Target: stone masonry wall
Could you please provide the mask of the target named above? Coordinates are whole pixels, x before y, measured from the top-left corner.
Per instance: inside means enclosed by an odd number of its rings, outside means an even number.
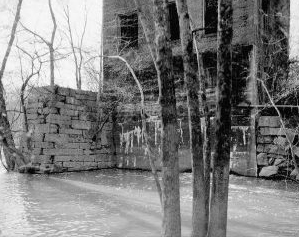
[[[290,146],[284,131],[281,127],[280,119],[276,116],[260,116],[258,123],[257,152],[257,162],[259,169],[259,176],[262,177],[283,176],[291,174],[294,168],[291,157]],[[296,144],[298,141],[298,137],[296,131],[291,129],[286,129],[287,135],[289,139],[294,145],[293,150],[295,155],[298,156],[299,154],[299,150]]]
[[[111,138],[112,123],[110,119],[103,128],[98,141],[94,138],[94,129],[96,122],[96,93],[88,91],[82,91],[58,87],[42,87],[40,88],[35,88],[28,99],[27,110],[30,133],[32,133],[32,145],[34,157],[32,157],[32,164],[47,168],[51,168],[63,171],[78,171],[114,167],[113,154],[111,150]],[[24,151],[26,146],[23,142]]]

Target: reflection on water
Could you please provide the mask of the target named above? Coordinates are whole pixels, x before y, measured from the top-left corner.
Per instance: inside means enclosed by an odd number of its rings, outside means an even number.
[[[98,236],[130,237],[149,236],[153,237],[160,236],[161,220],[159,201],[151,174],[147,172],[126,172],[118,170],[104,170],[93,172],[59,174],[50,176],[44,175],[25,175],[0,171],[0,236]],[[232,176],[230,182],[228,236],[242,236],[246,237],[259,236],[265,237],[276,236],[299,236],[299,186],[293,183],[287,183],[283,181],[272,181]],[[183,236],[189,236],[191,224],[191,174],[181,174],[181,203]]]

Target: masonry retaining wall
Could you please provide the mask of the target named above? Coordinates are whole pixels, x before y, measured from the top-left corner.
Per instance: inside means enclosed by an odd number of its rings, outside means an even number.
[[[286,132],[282,129],[281,124],[279,117],[275,116],[263,116],[259,118],[258,125],[257,150],[257,162],[259,170],[259,176],[264,177],[279,176],[283,176],[288,175],[292,172],[294,167],[291,156],[290,145],[289,140],[293,146],[293,151],[296,156],[299,155],[299,148],[297,147],[298,139],[297,132],[293,129],[287,128]]]
[[[147,154],[149,152],[146,148],[141,123],[139,103],[122,105],[116,108],[115,112],[108,116],[105,109],[112,99],[103,97],[99,105],[102,109],[102,116],[108,118],[101,131],[96,132],[97,109],[96,100],[96,93],[59,87],[35,88],[28,100],[27,111],[29,128],[32,133],[32,144],[34,157],[32,157],[32,164],[47,168],[58,167],[60,171],[79,171],[106,168],[138,169],[151,170]],[[232,124],[231,170],[236,173],[249,176],[256,176],[255,132],[254,122],[250,118],[250,112],[245,109],[238,109],[234,112]],[[191,161],[187,107],[185,100],[177,100],[179,146],[179,162],[181,171],[191,170]],[[157,102],[152,101],[146,104],[147,126],[150,144],[157,168],[161,169],[161,161],[160,157],[161,151],[161,127],[160,108]],[[26,145],[23,141],[23,148],[26,152]],[[254,141],[254,149],[251,148]]]
[[[110,119],[102,129],[100,139],[94,139],[94,128],[96,124],[96,93],[88,91],[84,91],[58,87],[42,87],[33,89],[27,104],[27,113],[29,128],[31,134],[32,153],[35,157],[32,157],[32,164],[47,168],[58,167],[64,171],[78,171],[105,168],[109,168],[114,166],[113,153],[111,150],[111,137],[112,123]],[[23,141],[23,150],[28,150]]]

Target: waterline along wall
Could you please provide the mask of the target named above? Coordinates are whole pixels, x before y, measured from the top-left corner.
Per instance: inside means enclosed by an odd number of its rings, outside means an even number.
[[[150,170],[148,158],[149,152],[146,147],[140,119],[140,108],[138,103],[116,106],[113,114],[109,109],[113,96],[108,94],[102,96],[100,105],[96,104],[96,93],[92,92],[58,87],[35,88],[29,97],[27,105],[28,122],[32,140],[32,164],[41,168],[51,169],[55,172],[60,171],[80,171],[107,168],[134,169]],[[252,135],[255,128],[250,125],[254,124],[242,109],[238,109],[233,115],[232,126],[231,170],[236,173],[249,176],[255,176],[257,170],[255,149],[251,147],[254,140]],[[178,100],[177,104],[178,118],[179,152],[180,171],[191,170],[191,165],[187,106],[185,100]],[[155,160],[156,168],[161,169],[161,162],[160,158],[161,126],[159,105],[155,101],[146,103],[146,111],[147,119],[146,123],[150,146],[152,147],[151,153]],[[97,132],[97,121],[106,121],[100,124],[101,130]],[[28,152],[24,138],[22,145],[24,152]],[[101,112],[97,114],[97,105]]]

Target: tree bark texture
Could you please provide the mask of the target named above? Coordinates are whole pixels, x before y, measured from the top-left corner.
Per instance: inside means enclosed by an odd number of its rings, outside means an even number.
[[[8,44],[4,57],[2,61],[0,73],[0,137],[0,141],[4,145],[3,148],[5,159],[6,159],[7,167],[10,170],[14,170],[15,168],[16,163],[16,159],[12,152],[9,152],[12,150],[7,148],[7,146],[11,147],[15,149],[15,145],[12,134],[9,121],[8,121],[6,105],[4,93],[3,80],[4,73],[5,71],[6,65],[15,37],[16,31],[20,17],[20,13],[22,5],[22,0],[18,1],[17,9],[14,20]]]
[[[203,64],[203,60],[202,55],[199,51],[197,43],[194,37],[194,45],[196,50],[198,67],[198,72],[200,84],[201,100],[201,105],[203,110],[205,122],[204,124],[204,128],[203,135],[204,133],[203,150],[204,167],[205,187],[205,212],[206,216],[205,221],[205,229],[208,230],[209,221],[210,213],[210,182],[211,160],[211,124],[210,120],[211,116],[209,110],[206,93],[207,77],[204,70]]]
[[[184,77],[187,95],[188,111],[189,121],[190,143],[192,166],[193,202],[192,204],[193,208],[192,217],[192,232],[191,236],[196,237],[205,237],[207,233],[206,225],[205,192],[204,166],[202,145],[201,122],[199,96],[199,79],[197,73],[195,60],[193,58],[193,38],[190,23],[190,18],[188,12],[187,0],[176,0],[177,9],[179,17],[180,31],[184,71]]]
[[[177,121],[176,104],[175,89],[172,60],[173,60],[172,52],[170,42],[170,36],[168,22],[168,0],[153,0],[156,40],[156,52],[157,56],[156,60],[158,79],[160,81],[161,91],[159,100],[161,108],[162,128],[162,140],[161,144],[162,156],[162,211],[163,216],[162,231],[162,237],[181,237],[180,199],[179,184],[179,173],[178,150],[178,142]]]
[[[213,163],[213,177],[212,184],[210,217],[209,234],[210,237],[225,237],[227,228],[227,218],[228,196],[229,173],[230,155],[230,146],[231,114],[231,102],[230,104],[231,92],[232,67],[231,63],[232,59],[232,48],[231,46],[233,31],[232,27],[233,23],[232,12],[233,14],[232,5],[232,0],[218,0],[218,34],[217,45],[218,43],[217,52],[217,89],[216,93],[217,97],[216,120],[216,132],[215,153]]]

